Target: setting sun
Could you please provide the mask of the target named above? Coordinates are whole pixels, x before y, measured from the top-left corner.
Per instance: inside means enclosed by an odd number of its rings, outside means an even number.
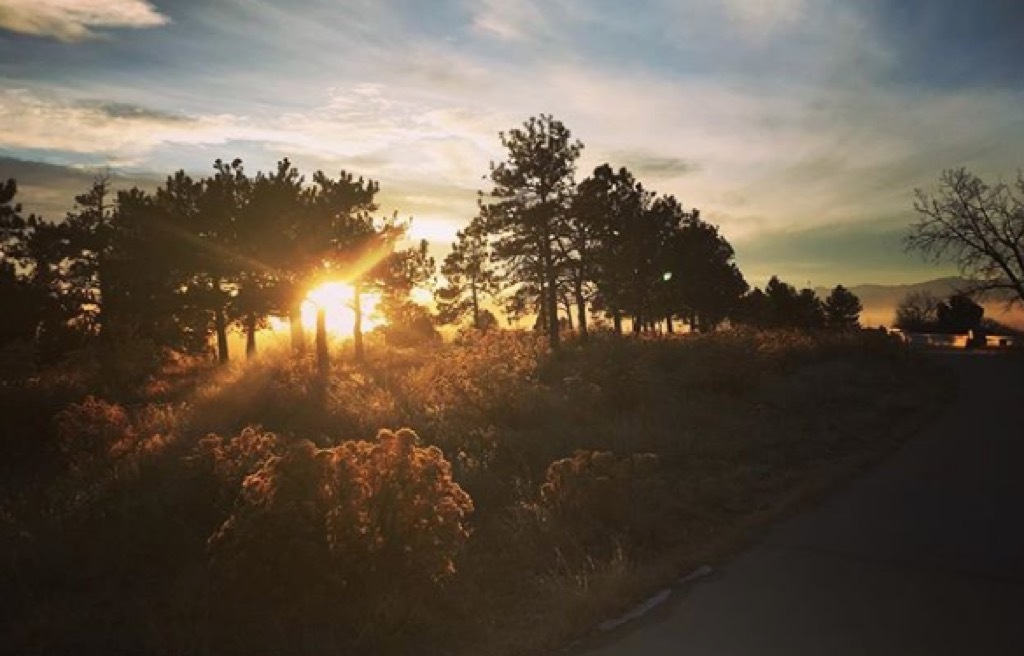
[[[351,336],[354,329],[355,317],[353,307],[354,291],[352,285],[342,282],[327,282],[310,291],[302,305],[301,316],[303,326],[310,331],[315,330],[317,309],[322,306],[325,310],[327,331],[336,336]],[[362,306],[363,314],[362,325],[364,332],[386,323],[376,310],[381,297],[376,293],[363,293],[362,298]]]

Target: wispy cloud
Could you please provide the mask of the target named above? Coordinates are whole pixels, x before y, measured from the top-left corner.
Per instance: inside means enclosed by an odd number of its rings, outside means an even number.
[[[474,11],[473,24],[474,30],[505,40],[520,41],[542,33],[546,26],[545,12],[551,12],[555,3],[547,2],[542,7],[531,0],[484,0],[480,2],[473,2],[470,6]]]
[[[807,9],[807,0],[727,0],[719,3],[726,11],[729,18],[737,24],[746,34],[762,38],[779,32],[799,22]]]
[[[0,135],[0,149],[39,149],[94,154],[97,160],[142,156],[158,145],[165,143],[215,143],[243,136],[258,136],[269,138],[273,134],[247,130],[236,118],[229,115],[200,117],[191,117],[128,103],[99,100],[74,100],[58,94],[21,89],[0,89],[0,121],[6,128]]]
[[[98,30],[109,28],[150,28],[167,24],[170,20],[146,0],[0,0],[0,29],[37,36],[54,38],[67,42],[79,41],[96,37]]]

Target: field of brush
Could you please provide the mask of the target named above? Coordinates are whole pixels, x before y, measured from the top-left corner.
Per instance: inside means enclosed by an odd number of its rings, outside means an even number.
[[[0,641],[14,653],[311,654],[365,653],[529,654],[560,646],[699,564],[722,562],[773,521],[797,510],[890,451],[930,417],[950,391],[947,377],[880,333],[820,334],[733,331],[700,336],[623,339],[598,334],[551,354],[540,337],[524,332],[494,331],[406,351],[370,343],[368,362],[356,366],[339,353],[329,380],[317,378],[312,360],[268,353],[253,361],[220,368],[172,354],[121,353],[115,361],[97,356],[0,390],[3,459],[0,492]]]

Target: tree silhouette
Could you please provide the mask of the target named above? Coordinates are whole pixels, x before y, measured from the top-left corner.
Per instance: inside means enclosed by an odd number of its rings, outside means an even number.
[[[112,246],[112,222],[114,210],[108,174],[99,174],[87,191],[75,197],[75,208],[68,213],[62,226],[63,239],[61,243],[64,247],[61,257],[61,277],[68,290],[76,296],[77,309],[73,320],[88,333],[100,335],[109,345],[113,327],[110,320],[114,308],[103,309],[111,297],[109,286],[109,262]]]
[[[209,281],[209,293],[201,297],[212,311],[217,344],[218,361],[225,364],[229,358],[227,331],[232,291],[237,292],[242,272],[240,265],[239,240],[240,216],[243,210],[250,182],[245,173],[242,160],[237,158],[228,163],[218,158],[214,163],[215,175],[204,180],[197,215],[198,225],[192,227],[202,246],[200,269]]]
[[[174,231],[168,228],[174,224],[158,204],[158,197],[135,188],[118,192],[109,230],[109,250],[106,263],[103,306],[104,324],[114,329],[119,340],[148,339],[156,345],[184,348],[185,331],[178,319],[182,303],[181,292],[189,274],[182,267],[185,251],[190,245],[179,239]]]
[[[683,315],[693,330],[701,331],[713,329],[736,311],[740,298],[747,291],[748,286],[734,261],[735,253],[728,241],[719,233],[718,228],[701,220],[698,211],[695,210],[684,218],[680,227],[670,235],[664,247],[666,254],[663,279],[667,325],[671,331],[673,315]]]
[[[238,259],[238,291],[233,303],[234,317],[241,323],[247,338],[246,355],[254,355],[256,348],[256,331],[264,326],[270,313],[289,317],[293,348],[298,352],[304,351],[304,337],[301,325],[301,305],[305,292],[302,283],[309,263],[304,255],[308,247],[305,238],[313,219],[310,212],[308,192],[303,188],[304,179],[286,157],[269,173],[259,172],[240,189],[239,219],[235,227],[234,251]]]
[[[594,242],[590,247],[595,291],[593,302],[594,307],[612,316],[615,333],[622,334],[622,318],[634,304],[632,298],[638,248],[631,243],[642,218],[652,198],[625,167],[616,172],[607,164],[596,168],[592,175],[580,183],[574,209],[580,223],[587,225]]]
[[[37,308],[41,299],[31,284],[18,274],[18,269],[21,264],[22,246],[28,224],[21,214],[21,207],[13,201],[17,192],[16,182],[12,179],[0,186],[0,305],[4,310],[4,320],[0,325],[0,348],[19,342],[30,345],[34,337],[38,316]],[[0,376],[7,373],[0,371]]]
[[[940,331],[955,333],[965,333],[978,330],[981,325],[984,314],[984,308],[975,302],[967,295],[958,293],[951,296],[944,302],[940,303],[936,306],[937,322]]]
[[[184,345],[188,350],[203,351],[207,349],[209,336],[215,331],[215,313],[226,304],[226,294],[215,283],[215,276],[223,273],[224,266],[219,262],[224,253],[217,245],[208,225],[211,210],[206,181],[194,179],[180,169],[169,177],[154,193],[152,208],[157,223],[163,230],[162,246],[173,251],[173,268],[176,273],[178,288],[176,314]],[[226,348],[217,354],[226,356]]]
[[[0,325],[0,348],[15,342],[31,343],[35,333],[37,299],[30,285],[17,274],[14,262],[0,261],[0,307],[4,307],[4,320]]]
[[[556,242],[564,233],[569,201],[574,185],[575,164],[583,147],[581,142],[572,140],[571,133],[563,124],[550,115],[541,114],[526,121],[522,127],[498,134],[502,144],[507,150],[507,160],[491,165],[490,178],[494,185],[489,194],[491,202],[482,204],[482,214],[487,231],[495,237],[495,254],[505,265],[505,273],[511,285],[529,283],[529,287],[539,294],[539,313],[545,317],[546,327],[552,349],[559,346],[558,301],[559,248]]]
[[[740,314],[742,320],[752,325],[763,328],[812,330],[825,327],[825,314],[823,306],[812,289],[806,288],[798,291],[795,287],[782,281],[776,276],[772,276],[763,291],[755,289],[743,299],[743,308]]]
[[[332,179],[319,170],[313,177],[317,187],[313,201],[318,218],[316,232],[323,235],[320,259],[322,265],[313,269],[314,274],[339,276],[350,282],[353,288],[354,331],[353,336],[355,358],[360,361],[364,358],[362,296],[379,278],[380,264],[392,251],[401,231],[393,219],[378,226],[372,214],[378,209],[374,199],[379,190],[379,183],[356,177],[342,170],[337,179]],[[325,308],[317,308],[317,324],[316,339],[318,367],[325,375],[329,368],[326,335]]]
[[[934,329],[937,318],[937,310],[940,300],[932,294],[927,292],[914,292],[907,295],[899,302],[895,311],[894,325],[902,330],[909,331],[926,331]]]
[[[17,182],[13,179],[9,179],[4,183],[0,185],[0,259],[7,261],[13,258],[13,251],[22,239],[22,232],[25,226],[25,221],[21,215],[22,207],[14,200],[17,193]]]
[[[388,343],[410,345],[436,336],[433,318],[428,310],[411,299],[412,291],[417,288],[427,289],[433,287],[437,264],[429,252],[428,242],[422,239],[418,244],[399,250],[393,250],[378,266],[377,282],[381,291],[381,302],[379,308],[388,320],[386,325],[381,328]]]
[[[255,298],[254,312],[262,317],[271,312],[289,319],[292,349],[301,354],[305,349],[305,337],[301,319],[301,307],[306,294],[311,271],[317,270],[321,263],[315,259],[319,250],[317,241],[320,236],[311,207],[312,201],[311,191],[304,186],[305,179],[286,157],[270,173],[258,172],[254,178],[243,229],[246,236],[247,254],[258,266],[252,273],[255,290],[262,293]]]
[[[564,228],[565,232],[564,239],[559,240],[560,255],[572,300],[568,305],[575,304],[579,334],[585,341],[588,335],[588,302],[592,302],[599,272],[599,253],[602,242],[611,226],[610,211],[608,204],[608,179],[614,175],[606,163],[578,185],[572,198],[570,208]],[[567,306],[566,312],[571,322],[571,314]]]
[[[837,285],[831,292],[824,302],[825,324],[828,328],[835,330],[849,330],[859,328],[859,316],[863,309],[861,302],[857,296],[841,285]]]
[[[497,278],[491,264],[491,252],[480,221],[475,219],[467,228],[457,233],[457,241],[453,243],[451,252],[446,256],[440,271],[447,284],[436,291],[439,319],[443,323],[457,323],[469,315],[475,329],[482,329],[482,303],[489,298],[494,298],[497,293]]]
[[[918,214],[918,221],[912,225],[904,243],[908,250],[916,250],[936,260],[951,260],[958,266],[961,274],[972,281],[968,293],[995,291],[1009,292],[1014,303],[1024,303],[1024,175],[1020,171],[1013,185],[1000,182],[990,184],[963,168],[944,171],[941,175],[937,191],[931,194],[917,189],[914,207]]]
[[[670,314],[666,276],[669,254],[666,246],[688,215],[676,199],[672,196],[655,196],[652,191],[649,196],[652,200],[639,214],[626,216],[635,220],[626,222],[623,227],[625,244],[623,264],[628,268],[628,283],[625,309],[632,313],[633,332],[641,332]]]
[[[255,355],[257,333],[271,315],[289,317],[294,351],[305,348],[300,308],[311,287],[342,279],[353,286],[354,358],[363,360],[363,297],[377,293],[390,325],[382,330],[390,341],[408,341],[434,335],[433,317],[411,300],[411,291],[433,280],[435,264],[424,243],[399,249],[409,226],[396,217],[376,217],[379,183],[342,171],[335,179],[317,171],[309,185],[287,158],[270,171],[248,175],[241,160],[217,160],[210,176],[195,179],[178,170],[151,194],[135,188],[114,193],[105,174],[97,178],[62,224],[20,217],[14,180],[0,186],[0,292],[12,313],[35,303],[31,323],[22,311],[9,333],[23,335],[33,323],[37,352],[42,359],[57,357],[96,337],[110,350],[125,340],[141,339],[177,349],[206,350],[213,334],[219,362],[228,361],[228,332],[234,325],[246,335],[246,355]],[[655,330],[664,321],[668,331],[681,316],[696,330],[712,329],[728,316],[744,314],[760,325],[814,327],[824,322],[821,305],[810,290],[798,291],[777,280],[747,296],[742,313],[736,306],[747,286],[734,262],[734,250],[716,228],[702,221],[697,210],[686,211],[674,197],[648,191],[627,169],[601,165],[577,187],[572,181],[582,146],[562,123],[543,113],[499,136],[508,156],[490,167],[491,191],[480,195],[480,214],[459,236],[442,268],[447,284],[435,294],[442,321],[454,322],[468,315],[478,329],[497,323],[483,303],[497,298],[501,284],[511,319],[532,315],[557,349],[560,331],[576,329],[585,338],[593,311],[608,314],[621,335],[624,317],[631,317],[633,331]],[[324,376],[329,372],[325,307],[317,310],[317,367]]]

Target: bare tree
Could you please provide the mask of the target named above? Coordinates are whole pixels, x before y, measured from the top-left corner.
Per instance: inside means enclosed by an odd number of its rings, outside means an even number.
[[[919,216],[905,240],[905,249],[919,251],[931,259],[952,261],[957,264],[962,275],[971,281],[970,287],[964,291],[971,293],[995,291],[1007,294],[1012,303],[1024,303],[1024,177],[1019,170],[1014,184],[999,182],[991,185],[964,168],[943,171],[936,192],[930,193],[917,189],[914,207]]]
[[[926,292],[911,292],[900,301],[896,308],[893,323],[897,328],[910,331],[926,331],[934,329],[938,318],[938,308],[941,303],[940,299],[932,293]]]

